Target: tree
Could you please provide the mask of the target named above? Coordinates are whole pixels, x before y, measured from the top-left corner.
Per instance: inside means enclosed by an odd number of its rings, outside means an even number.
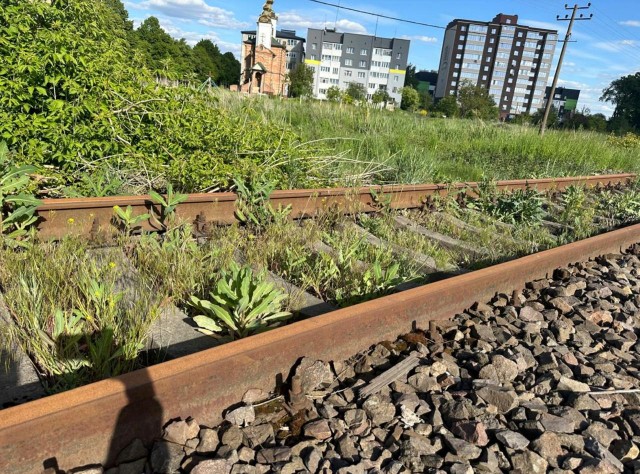
[[[624,76],[614,81],[604,90],[600,100],[614,104],[615,109],[611,119],[618,119],[617,122],[623,124],[622,118],[631,127],[636,131],[640,131],[640,72],[636,72],[635,74]]]
[[[342,92],[338,86],[334,85],[330,87],[329,87],[327,91],[326,96],[329,101],[335,102],[339,102],[342,96]]]
[[[442,98],[438,101],[436,105],[435,110],[441,114],[447,117],[457,117],[459,114],[459,108],[456,97],[453,95],[449,95]]]
[[[183,39],[179,41],[174,39],[161,28],[159,21],[156,17],[151,16],[144,20],[135,32],[136,40],[136,47],[144,53],[149,67],[157,74],[163,77],[174,79],[183,79],[193,72],[193,59],[191,49]]]
[[[239,84],[240,80],[240,63],[230,51],[222,55],[220,63],[220,73],[218,78],[219,84],[227,86],[234,84]]]
[[[418,89],[419,81],[416,75],[416,66],[409,64],[406,69],[404,87],[411,87],[417,90]]]
[[[547,127],[551,128],[556,126],[558,123],[558,111],[555,106],[551,106],[547,122]],[[544,109],[539,109],[531,115],[531,120],[534,125],[539,125],[544,117]]]
[[[401,89],[401,97],[402,95],[401,104],[401,109],[406,110],[412,112],[416,110],[420,102],[420,97],[417,91],[412,87],[406,86]]]
[[[420,101],[419,106],[424,110],[428,110],[432,107],[433,103],[433,98],[431,94],[426,90],[422,90],[424,91],[419,91]]]
[[[483,87],[475,85],[465,80],[460,86],[458,91],[457,98],[460,105],[460,115],[465,118],[494,119],[498,117],[498,110],[494,100],[487,89]]]
[[[366,89],[364,84],[357,82],[350,82],[346,90],[346,95],[352,98],[356,102],[365,100],[367,94]]]
[[[106,5],[114,12],[116,13],[118,17],[122,20],[122,27],[128,32],[133,31],[133,21],[129,20],[128,13],[124,5],[121,0],[103,0]]]
[[[221,68],[222,55],[218,47],[209,39],[202,39],[193,48],[194,71],[197,75],[199,81],[202,82],[211,77],[214,81],[218,82]]]
[[[289,73],[290,86],[289,87],[289,93],[290,97],[310,97],[313,93],[313,89],[314,69],[303,63],[299,63],[294,70]]]
[[[377,105],[382,103],[384,108],[385,105],[391,100],[391,98],[389,94],[386,89],[377,89],[372,96],[372,102]]]

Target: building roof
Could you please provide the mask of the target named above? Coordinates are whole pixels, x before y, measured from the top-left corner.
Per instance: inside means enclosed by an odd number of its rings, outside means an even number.
[[[561,87],[557,87],[555,91],[555,95],[560,95],[563,100],[578,100],[580,95],[580,90],[576,89]],[[547,86],[545,92],[545,98],[549,98],[548,97],[551,91],[551,86]]]
[[[489,21],[484,21],[465,19],[454,19],[447,25],[447,29],[448,29],[461,22],[466,23],[476,24],[489,26],[490,25],[499,25],[510,26],[529,29],[529,30],[538,31],[557,34],[558,30],[554,30],[518,24],[518,15],[507,15],[500,13],[493,20]],[[507,18],[515,20],[511,23],[507,23],[503,20],[507,19]]]
[[[277,30],[276,33],[276,37],[282,39],[293,39],[304,42],[307,40],[296,35],[296,31],[292,30]],[[240,32],[241,34],[256,35],[256,30],[245,30]]]
[[[333,28],[326,28],[322,29],[314,28],[308,28],[309,32],[313,31],[322,32],[324,37],[328,38],[329,41],[334,42],[341,42],[344,37],[353,37],[353,36],[371,39],[373,40],[373,47],[392,49],[394,42],[410,44],[411,40],[400,38],[395,38],[381,37],[367,34],[344,32],[338,32]]]
[[[438,77],[438,72],[436,71],[420,71],[415,74],[417,80],[420,81],[428,82],[434,85],[437,81]]]

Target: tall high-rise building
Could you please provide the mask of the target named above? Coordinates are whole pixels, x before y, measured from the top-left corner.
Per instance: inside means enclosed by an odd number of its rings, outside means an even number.
[[[457,19],[447,25],[444,39],[438,74],[438,81],[435,93],[436,100],[457,92],[459,87],[465,80],[489,90],[499,108],[501,119],[522,113],[531,113],[542,107],[545,92],[558,39],[557,30],[553,30],[530,27],[518,24],[518,15],[499,14],[491,22]]]
[[[410,44],[409,40],[393,38],[383,38],[367,35],[337,32],[331,29],[317,29],[309,28],[307,36],[305,63],[314,68],[314,78],[313,91],[316,98],[325,99],[327,90],[332,86],[337,86],[344,91],[350,82],[363,83],[367,92],[367,98],[371,99],[376,90],[385,89],[398,105],[402,99],[400,90],[404,85]]]

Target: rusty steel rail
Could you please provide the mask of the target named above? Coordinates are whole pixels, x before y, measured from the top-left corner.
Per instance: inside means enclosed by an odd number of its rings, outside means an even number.
[[[291,206],[291,218],[312,217],[326,209],[337,208],[344,212],[372,212],[380,207],[376,204],[376,196],[390,197],[390,207],[395,208],[416,208],[422,206],[426,197],[438,195],[443,196],[452,191],[467,189],[471,193],[478,188],[478,183],[471,183],[375,186],[359,188],[332,188],[274,191],[270,197],[270,202],[274,208]],[[148,213],[153,204],[149,195],[96,198],[46,199],[37,209],[39,234],[41,238],[60,238],[68,234],[89,235],[100,230],[112,232],[113,206],[127,207],[132,206],[135,215]],[[236,222],[235,211],[236,194],[230,192],[205,194],[190,194],[188,199],[177,207],[176,213],[179,218],[191,222],[200,221],[223,225]],[[563,189],[571,185],[584,185],[590,187],[624,184],[636,178],[635,173],[598,176],[499,181],[496,186],[500,190],[510,190],[532,188],[540,190]],[[157,230],[151,222],[145,222],[145,230]]]
[[[278,380],[285,379],[295,362],[303,356],[326,360],[342,360],[380,341],[393,339],[417,326],[425,329],[430,321],[449,319],[478,301],[487,301],[498,292],[507,293],[523,287],[526,282],[547,276],[556,268],[612,252],[619,252],[640,241],[640,224],[629,227],[410,290],[329,313],[195,354],[14,407],[3,410],[0,417],[0,471],[20,474],[41,472],[45,460],[64,469],[94,463],[107,463],[135,437],[149,442],[160,434],[161,426],[171,418],[193,416],[202,424],[212,426],[219,422],[224,409],[240,400],[246,390],[252,388],[275,389]]]

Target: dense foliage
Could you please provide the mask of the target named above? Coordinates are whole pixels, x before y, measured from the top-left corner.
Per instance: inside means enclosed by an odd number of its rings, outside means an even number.
[[[165,178],[184,191],[195,191],[220,186],[228,186],[234,176],[249,177],[257,173],[267,175],[283,187],[306,185],[313,177],[308,160],[309,151],[288,128],[266,124],[251,111],[250,101],[241,115],[232,115],[218,106],[218,98],[209,91],[186,85],[158,85],[157,72],[146,67],[148,58],[162,62],[159,46],[172,44],[161,40],[156,21],[148,20],[140,28],[147,38],[155,37],[146,51],[131,46],[132,31],[127,30],[127,21],[112,7],[113,1],[69,0],[36,1],[6,0],[0,7],[0,104],[0,137],[5,140],[16,160],[39,166],[42,173],[57,176],[61,184],[68,184],[75,171],[100,171],[130,184],[143,183],[146,175]],[[197,50],[210,48],[205,42]]]
[[[602,100],[612,103],[616,106],[611,122],[613,122],[618,130],[624,132],[632,130],[640,133],[640,71],[633,74],[624,76],[612,82],[609,87],[604,90],[601,99]]]
[[[289,82],[290,80],[289,95],[292,97],[309,97],[313,95],[313,83],[314,69],[303,63],[299,63],[294,70],[289,73]]]

